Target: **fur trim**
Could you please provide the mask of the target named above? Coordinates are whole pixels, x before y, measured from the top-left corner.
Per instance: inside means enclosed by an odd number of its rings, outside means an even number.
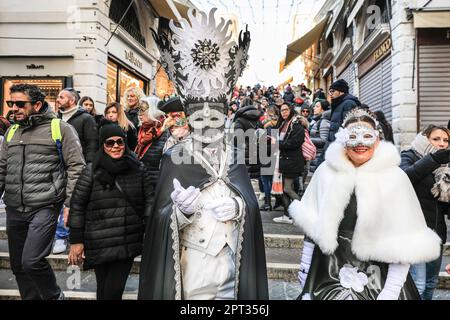
[[[416,194],[406,174],[399,168],[400,158],[396,148],[390,143],[380,142],[371,160],[358,168],[354,167],[345,154],[344,147],[338,143],[331,144],[326,155],[326,160],[316,171],[301,201],[294,201],[289,208],[289,212],[298,227],[318,245],[325,254],[332,254],[338,246],[337,239],[338,229],[352,193],[355,192],[357,200],[357,219],[352,242],[352,250],[357,257],[362,260],[371,260],[389,263],[418,263],[432,260],[438,257],[440,252],[440,239],[431,229],[427,228]]]

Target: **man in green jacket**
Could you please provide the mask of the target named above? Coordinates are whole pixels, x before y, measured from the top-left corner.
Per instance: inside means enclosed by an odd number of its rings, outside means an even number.
[[[15,84],[10,89],[11,100],[6,102],[14,112],[18,125],[10,127],[6,133],[0,152],[0,194],[4,192],[4,201],[6,206],[8,242],[11,266],[17,282],[22,299],[60,299],[64,297],[61,290],[58,286],[53,271],[45,258],[50,254],[59,212],[64,203],[64,215],[68,216],[71,193],[80,174],[85,165],[80,141],[73,127],[61,121],[55,125],[56,116],[44,100],[45,96],[37,86],[26,84]],[[55,140],[55,135],[60,137]]]

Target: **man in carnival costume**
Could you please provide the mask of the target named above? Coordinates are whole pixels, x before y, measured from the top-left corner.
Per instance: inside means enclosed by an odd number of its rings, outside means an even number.
[[[237,80],[247,63],[250,35],[248,31],[240,34],[238,44],[231,42],[228,33],[231,22],[222,20],[217,27],[214,15],[215,9],[211,10],[208,17],[204,12],[195,12],[191,8],[188,13],[190,22],[181,18],[179,26],[170,21],[171,36],[153,34],[161,53],[161,63],[176,86],[193,130],[188,138],[175,145],[166,152],[161,163],[159,182],[157,186],[152,215],[147,224],[140,272],[139,299],[268,299],[268,289],[262,225],[257,201],[244,163],[236,164],[231,144],[224,140],[224,112]]]
[[[379,139],[378,122],[371,113],[363,109],[355,108],[348,113],[343,122],[343,127],[336,135],[336,140],[327,150],[324,163],[318,167],[301,201],[296,200],[290,205],[289,211],[296,224],[303,230],[306,236],[301,261],[299,276],[300,283],[303,289],[298,299],[327,300],[380,300],[421,299],[408,273],[410,264],[431,261],[440,255],[440,238],[426,225],[417,196],[406,174],[399,168],[400,157],[394,145]]]

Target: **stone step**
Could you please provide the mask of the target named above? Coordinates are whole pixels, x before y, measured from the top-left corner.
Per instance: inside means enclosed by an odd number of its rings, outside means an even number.
[[[93,271],[84,271],[80,273],[79,282],[79,286],[74,288],[73,273],[68,273],[61,271],[55,271],[56,279],[58,284],[64,292],[67,299],[72,300],[96,300],[96,279]],[[300,292],[299,284],[295,282],[289,282],[277,280],[268,280],[269,294],[269,298],[275,300],[291,300],[296,299]],[[10,270],[0,270],[0,300],[5,299],[21,299],[14,276]],[[138,275],[132,274],[128,277],[126,284],[123,299],[128,300],[133,300],[137,299],[139,280]]]
[[[284,248],[301,249],[303,246],[303,242],[304,236],[296,234],[272,234],[264,233],[265,248]],[[443,248],[443,256],[450,256],[450,242],[447,242]],[[0,227],[0,240],[7,240],[6,227]],[[2,250],[2,246],[0,244],[0,250]]]
[[[275,234],[264,234],[265,246],[272,248],[294,248],[301,249],[303,244],[303,235]],[[6,227],[0,227],[0,240],[7,240]]]

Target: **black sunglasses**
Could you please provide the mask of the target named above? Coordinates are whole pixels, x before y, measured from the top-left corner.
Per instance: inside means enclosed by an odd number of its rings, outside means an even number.
[[[24,108],[27,103],[35,104],[37,102],[35,101],[6,101],[6,105],[7,104],[9,108],[13,108],[14,104],[15,105],[19,108]]]
[[[124,140],[121,138],[120,138],[116,140],[112,139],[109,139],[104,142],[104,145],[108,148],[113,148],[116,143],[119,147],[125,146],[124,145]]]

